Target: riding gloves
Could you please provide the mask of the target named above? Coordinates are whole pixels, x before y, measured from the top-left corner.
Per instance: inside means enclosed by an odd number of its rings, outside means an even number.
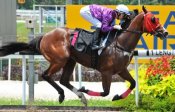
[[[120,25],[114,25],[113,28],[119,30],[121,30],[122,29]]]

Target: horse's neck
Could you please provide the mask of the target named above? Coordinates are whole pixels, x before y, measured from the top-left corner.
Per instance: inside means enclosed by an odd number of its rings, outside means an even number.
[[[118,38],[117,43],[119,43],[119,45],[125,49],[125,50],[130,51],[134,50],[140,38],[141,34],[137,33],[129,32],[125,32],[121,34]],[[134,31],[142,31],[143,27],[142,29],[143,25],[143,14],[138,14],[140,15],[136,16],[129,26],[127,30]]]

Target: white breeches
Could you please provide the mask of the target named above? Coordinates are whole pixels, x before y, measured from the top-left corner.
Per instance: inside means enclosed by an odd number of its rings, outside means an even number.
[[[85,6],[80,9],[80,15],[85,19],[95,26],[97,28],[101,28],[102,24],[99,20],[93,17],[90,11],[89,5],[87,6]]]

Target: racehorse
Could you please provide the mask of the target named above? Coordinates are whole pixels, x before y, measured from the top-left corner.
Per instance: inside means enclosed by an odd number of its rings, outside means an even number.
[[[87,67],[92,67],[91,65],[92,61],[90,56],[84,53],[80,53],[71,46],[70,40],[70,36],[74,30],[67,28],[57,28],[47,33],[39,38],[38,40],[34,39],[30,43],[16,42],[5,45],[0,48],[0,56],[8,55],[16,52],[28,50],[29,51],[36,51],[40,53],[47,59],[50,64],[49,68],[42,74],[42,77],[56,89],[60,95],[59,100],[60,103],[64,101],[64,90],[51,78],[53,74],[63,68],[63,71],[61,76],[60,83],[76,94],[86,106],[87,105],[87,101],[83,93],[93,96],[100,96],[104,97],[108,95],[110,91],[110,87],[112,78],[112,74],[113,75],[117,73],[120,76],[125,80],[130,82],[130,86],[123,94],[119,95],[115,95],[112,100],[113,101],[126,98],[131,92],[135,87],[136,83],[128,71],[127,68],[133,56],[133,52],[140,38],[143,33],[148,33],[153,35],[162,39],[167,38],[168,34],[167,30],[160,24],[158,19],[150,12],[146,10],[144,6],[142,8],[143,11],[136,16],[131,22],[128,28],[121,33],[111,44],[104,49],[102,53],[98,57],[98,65],[95,69],[101,73],[102,78],[102,82],[103,92],[96,92],[91,90],[85,89],[85,87],[78,89],[71,85],[69,81],[76,63],[77,62]]]

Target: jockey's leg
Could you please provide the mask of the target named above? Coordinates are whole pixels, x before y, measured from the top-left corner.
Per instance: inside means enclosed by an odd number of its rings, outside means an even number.
[[[101,48],[103,46],[98,45],[100,44],[100,37],[99,39],[100,35],[101,28],[96,28],[96,32],[95,30],[93,41],[94,40],[92,44],[92,50],[96,50]]]
[[[100,21],[96,18],[93,17],[90,10],[89,6],[84,6],[86,7],[82,7],[80,11],[81,16],[92,24],[94,24],[92,25],[96,27],[96,30],[94,34],[94,38],[93,41],[94,39],[92,46],[92,50],[96,50],[101,48],[101,46],[99,46],[99,40],[100,42],[99,38],[100,34],[101,29],[100,31],[102,25],[101,21]]]
[[[96,18],[93,17],[90,10],[89,6],[84,6],[86,7],[82,7],[80,11],[80,15],[86,20],[91,23],[91,24],[97,28],[101,28],[102,24],[101,21],[100,21]]]

